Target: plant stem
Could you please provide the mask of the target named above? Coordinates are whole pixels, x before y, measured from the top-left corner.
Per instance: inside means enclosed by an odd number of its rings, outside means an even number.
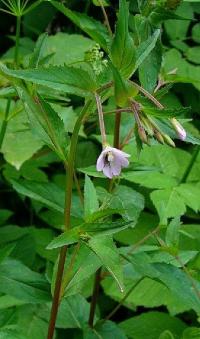
[[[108,18],[107,14],[103,5],[102,0],[98,0],[99,3],[103,13],[106,26],[107,26],[108,31],[110,35],[111,36],[112,36],[112,32]]]
[[[184,183],[186,182],[189,175],[196,160],[200,150],[200,147],[198,146],[196,146],[196,148],[193,153],[189,163],[180,181],[180,183]]]
[[[136,83],[131,81],[138,90],[142,93],[158,107],[158,108],[163,109],[164,107],[157,99],[142,87],[140,86]]]
[[[105,146],[107,144],[105,128],[103,112],[100,96],[96,93],[95,96],[97,107],[98,114],[99,118],[99,124],[102,140],[102,145]]]
[[[140,283],[143,278],[143,277],[137,281],[127,292],[125,295],[120,301],[117,305],[108,315],[103,321],[104,323],[107,319],[108,321],[120,308],[123,304],[124,302],[129,296],[133,291],[138,284]]]
[[[119,149],[120,147],[120,130],[121,116],[121,112],[117,113],[115,115],[115,121],[114,136],[114,143],[113,145],[114,147]]]
[[[70,225],[70,215],[71,205],[72,193],[73,181],[74,167],[75,157],[79,131],[84,117],[88,111],[89,107],[91,103],[90,99],[85,105],[80,114],[76,122],[72,135],[69,153],[68,162],[68,166],[66,178],[66,184],[65,207],[64,217],[65,225],[65,231],[69,229]],[[53,299],[50,318],[48,332],[47,339],[52,339],[53,337],[58,310],[60,298],[60,293],[62,280],[64,269],[65,261],[67,250],[67,246],[61,247],[59,258],[58,269],[57,273]]]
[[[15,47],[15,51],[14,55],[15,63],[16,67],[18,67],[19,61],[19,44],[20,34],[21,20],[21,16],[17,16],[16,29],[16,34]]]
[[[2,124],[0,134],[0,150],[1,150],[3,143],[3,142],[5,135],[8,122],[8,117],[10,109],[11,101],[10,97],[9,99],[8,97],[6,108],[5,114]]]
[[[93,325],[95,313],[96,306],[99,292],[101,277],[101,268],[99,268],[96,273],[95,276],[95,280],[93,290],[92,298],[90,306],[90,311],[88,323],[90,327],[93,327]]]

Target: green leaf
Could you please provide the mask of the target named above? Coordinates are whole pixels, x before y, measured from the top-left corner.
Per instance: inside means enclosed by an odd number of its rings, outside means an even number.
[[[171,332],[167,330],[163,332],[159,337],[159,339],[175,339],[175,338]]]
[[[47,247],[47,249],[52,249],[64,246],[65,245],[70,245],[75,243],[79,241],[80,235],[79,236],[80,228],[78,227],[74,228],[70,229],[72,230],[65,231],[60,235],[51,241]]]
[[[196,64],[200,64],[200,46],[196,46],[194,47],[188,48],[185,54],[188,60]]]
[[[135,96],[138,92],[138,90],[129,82],[123,79],[120,73],[117,68],[116,68],[111,64],[114,80],[114,84],[115,98],[117,106],[122,107],[129,105],[128,99]]]
[[[12,165],[18,170],[19,170],[22,165],[25,161],[29,159],[43,146],[43,142],[35,137],[32,133],[29,123],[27,115],[25,111],[22,106],[17,103],[15,105],[12,101],[11,105],[10,116],[8,122],[5,136],[1,151],[3,154],[6,161]],[[0,100],[0,110],[5,111],[6,104],[6,100]]]
[[[32,271],[24,265],[19,261],[12,259],[7,259],[2,263],[0,265],[0,277],[1,281],[0,290],[1,293],[5,293],[17,298],[18,299],[26,301],[30,303],[40,303],[50,301],[50,296],[49,285],[44,277],[40,274]]]
[[[194,186],[194,184],[184,183],[186,184],[182,184],[177,187],[176,190],[184,201],[187,206],[188,206],[196,212],[198,212],[200,209],[200,189],[198,186]]]
[[[114,65],[121,73],[124,77],[129,78],[132,74],[134,69],[135,63],[135,48],[133,40],[129,32],[128,26],[129,12],[128,3],[124,0],[120,0],[119,5],[119,13],[117,22],[115,35],[111,47],[111,58]]]
[[[148,56],[150,52],[154,49],[155,46],[159,36],[160,36],[160,30],[158,29],[153,33],[154,34],[145,41],[140,44],[137,50],[136,57],[136,61],[134,71],[135,72],[138,68]]]
[[[20,329],[21,333],[25,335],[26,338],[31,339],[37,338],[38,339],[44,339],[48,330],[48,322],[43,319],[42,318],[39,313],[40,313],[41,305],[40,306],[36,305],[32,305],[28,304],[28,305],[21,306],[21,307],[17,309],[18,322],[17,325]]]
[[[170,38],[172,40],[183,40],[186,36],[188,29],[188,28],[190,24],[190,20],[168,20],[164,22],[164,26],[167,34]],[[175,13],[185,18],[192,19],[193,19],[193,11],[192,6],[188,3],[182,3],[178,8]]]
[[[63,299],[61,303],[59,308],[58,315],[56,323],[56,327],[61,328],[83,328],[84,326],[87,322],[89,317],[90,305],[82,295],[76,294],[78,295],[70,296],[68,297]]]
[[[59,116],[50,105],[46,102],[39,96],[38,104],[40,107],[42,121],[40,122],[43,128],[48,135],[51,142],[49,145],[58,155],[61,159],[65,161],[66,160],[67,144],[67,139],[63,121],[61,119]],[[31,127],[34,128],[34,126]]]
[[[133,222],[131,220],[129,221],[124,221],[120,220],[122,221],[111,222],[107,221],[99,223],[86,223],[82,225],[82,231],[87,232],[89,235],[94,236],[101,236],[110,235],[118,232],[132,226]]]
[[[183,331],[186,325],[182,321],[163,312],[152,311],[150,312],[141,314],[141,315],[133,317],[120,323],[120,327],[125,331],[126,335],[130,338],[145,339],[143,338],[153,339],[157,338],[161,335],[164,330],[169,330],[178,338],[180,338]]]
[[[98,199],[95,187],[93,183],[90,178],[86,175],[85,177],[84,196],[84,216],[86,221],[94,212],[96,212],[99,208],[99,206]]]
[[[82,69],[66,66],[51,66],[47,68],[42,68],[22,70],[12,70],[0,64],[0,71],[2,75],[24,80],[35,84],[44,86],[55,90],[64,92],[84,97],[88,95],[89,93],[94,92],[97,88],[94,78],[91,74]]]
[[[153,107],[143,106],[143,110],[148,116],[148,114],[159,118],[169,118],[178,116],[184,114],[188,113],[191,109],[190,107],[170,108],[160,109]]]
[[[128,181],[140,184],[142,186],[149,188],[167,188],[174,187],[177,183],[176,179],[166,174],[161,173],[155,170],[154,171],[150,171],[146,170],[148,171],[129,171],[122,173],[122,177]]]
[[[108,321],[103,322],[103,324],[98,324],[92,329],[88,327],[89,328],[85,328],[84,333],[84,339],[99,339],[97,338],[106,339],[113,339],[113,337],[116,339],[127,339],[127,338],[122,329],[121,329],[113,322],[106,320]]]
[[[75,261],[74,266],[72,272],[71,278],[65,289],[65,296],[76,294],[82,291],[83,288],[86,287],[86,283],[87,283],[89,278],[94,275],[98,268],[102,265],[101,261],[97,255],[90,249],[84,244],[82,244]],[[70,261],[69,262],[69,257],[67,262],[68,266]],[[66,267],[68,267],[67,264]]]
[[[148,56],[139,67],[139,77],[141,85],[144,88],[151,93],[152,93],[157,83],[161,65],[162,59],[162,49],[160,41],[157,41],[154,48],[153,49],[148,55]]]
[[[184,214],[186,210],[185,204],[183,199],[180,197],[175,188],[169,189],[165,188],[167,189],[161,190],[153,191],[150,195],[152,201],[156,208],[159,215],[161,224],[165,224],[167,223],[167,219],[171,217],[175,217],[180,216]]]
[[[29,64],[29,68],[38,68],[39,63],[42,55],[43,55],[44,48],[46,47],[47,37],[48,37],[47,33],[44,33],[40,35],[36,43],[36,45],[34,49],[34,51],[30,59]]]
[[[14,189],[19,193],[43,204],[50,208],[59,212],[64,213],[64,191],[59,188],[58,186],[53,183],[41,183],[32,181],[28,181],[20,180],[19,181],[11,180]]]
[[[118,209],[125,210],[121,214],[124,219],[124,220],[129,221],[132,223],[132,227],[134,226],[137,221],[140,214],[144,207],[144,197],[138,192],[129,187],[125,186],[119,185],[113,192],[112,196],[110,197],[109,206],[111,206]]]
[[[115,246],[111,237],[107,236],[108,237],[95,237],[89,240],[88,245],[97,255],[100,259],[102,263],[107,269],[111,274],[117,283],[121,291],[123,291],[123,277],[119,254],[116,247]]]
[[[48,64],[59,66],[64,65],[71,65],[75,64],[80,65],[82,64],[85,57],[85,53],[92,48],[96,43],[90,39],[83,36],[79,34],[70,34],[62,32],[59,32],[54,35],[52,35],[47,38],[45,51],[44,52],[44,58],[51,54],[52,56],[48,62]]]
[[[193,40],[197,43],[200,43],[200,23],[198,23],[194,25],[192,29],[192,36]]]
[[[176,217],[178,218],[174,218],[169,224],[167,228],[166,235],[165,239],[166,241],[167,246],[171,246],[178,247],[179,242],[179,238],[180,222],[180,217]]]
[[[190,327],[186,329],[183,332],[182,339],[198,339],[200,336],[200,329],[195,327]]]
[[[51,1],[52,4],[60,11],[66,16],[76,25],[81,29],[93,39],[105,50],[107,50],[107,44],[109,40],[109,36],[107,31],[104,25],[90,17],[82,13],[77,13],[79,12],[72,11],[64,6],[64,5],[59,3],[55,1]]]

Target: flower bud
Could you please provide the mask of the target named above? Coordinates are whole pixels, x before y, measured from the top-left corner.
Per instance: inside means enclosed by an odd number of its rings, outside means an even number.
[[[161,133],[157,130],[156,131],[155,129],[154,134],[155,137],[158,141],[159,142],[162,144],[166,143],[164,141],[164,139]]]
[[[145,130],[142,126],[139,126],[138,129],[138,134],[140,138],[143,143],[148,144],[149,143],[148,140]]]
[[[170,146],[175,147],[176,147],[175,143],[174,142],[167,134],[163,134],[164,141]]]
[[[171,122],[180,140],[184,141],[186,138],[186,132],[185,130],[179,122],[174,118],[173,119],[172,117]]]

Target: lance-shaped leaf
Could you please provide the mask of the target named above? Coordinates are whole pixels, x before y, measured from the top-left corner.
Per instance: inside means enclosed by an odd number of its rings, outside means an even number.
[[[126,78],[130,77],[133,72],[135,65],[135,48],[133,40],[129,32],[128,26],[129,12],[128,3],[124,0],[120,0],[119,7],[119,12],[115,35],[111,47],[111,58],[113,63],[119,71],[121,71],[122,75],[126,77]]]
[[[1,64],[0,67],[0,73],[5,76],[11,77],[24,80],[39,85],[45,86],[52,89],[84,97],[93,92],[98,88],[97,84],[95,83],[94,76],[82,69],[66,66],[51,66],[47,68],[42,68],[22,70],[12,70],[8,68]]]
[[[151,51],[152,51],[156,44],[158,38],[160,34],[160,30],[158,29],[153,33],[154,34],[150,37],[139,46],[137,50],[136,57],[136,61],[134,71],[135,72],[142,63],[148,56]]]
[[[93,250],[100,259],[102,263],[107,269],[111,274],[117,283],[121,291],[123,292],[123,279],[122,266],[120,262],[120,257],[116,247],[112,239],[112,237],[108,236],[104,237],[92,237],[88,243],[88,246]]]
[[[117,106],[122,107],[129,105],[129,101],[128,103],[129,98],[133,97],[137,95],[138,91],[131,82],[129,82],[123,78],[117,68],[110,64],[110,65],[112,69],[114,81],[114,88],[115,98]]]
[[[65,131],[64,123],[58,115],[48,103],[44,101],[41,97],[37,96],[33,98],[19,79],[14,79],[14,81],[18,94],[24,105],[25,109],[28,114],[29,119],[30,123],[30,127],[33,133],[39,140],[43,142],[56,152],[59,157],[63,160],[66,161],[67,137]]]
[[[36,45],[34,49],[34,51],[30,59],[29,63],[29,67],[32,68],[37,68],[40,60],[42,56],[47,39],[48,36],[47,33],[42,33],[44,34],[40,35],[36,43]]]
[[[98,210],[99,206],[96,190],[93,183],[90,178],[86,175],[85,177],[84,196],[84,212],[86,220],[91,214],[92,214]]]
[[[66,16],[76,25],[81,29],[99,44],[103,49],[107,51],[107,45],[109,40],[109,36],[107,31],[104,25],[90,17],[82,13],[77,13],[79,12],[72,11],[64,6],[64,5],[56,1],[51,1],[52,4],[60,11]]]
[[[120,221],[114,222],[108,221],[96,223],[92,222],[93,223],[84,223],[81,225],[73,228],[63,233],[50,242],[50,243],[47,247],[47,249],[52,249],[76,243],[80,240],[86,241],[90,239],[92,237],[103,237],[106,235],[110,235],[116,233],[125,229],[131,226],[133,221],[129,221],[125,222],[121,220]]]

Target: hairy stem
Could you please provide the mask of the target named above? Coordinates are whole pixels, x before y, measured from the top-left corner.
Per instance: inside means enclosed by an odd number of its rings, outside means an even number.
[[[93,327],[93,325],[95,313],[96,306],[99,293],[100,284],[101,278],[101,268],[99,268],[96,273],[95,275],[95,279],[94,284],[92,298],[90,306],[90,311],[88,323],[90,327]]]
[[[142,93],[158,107],[158,108],[163,109],[164,107],[157,99],[142,87],[137,84],[138,83],[132,82],[137,89]]]
[[[102,145],[105,146],[107,144],[105,128],[103,112],[101,100],[99,95],[96,92],[95,96],[97,107],[98,114],[99,118],[99,124],[102,140]]]
[[[102,0],[98,0],[99,3],[103,13],[106,26],[107,26],[108,31],[110,35],[111,36],[112,36],[112,32],[109,21],[106,11],[102,2]]]
[[[72,135],[69,153],[68,161],[68,165],[66,179],[65,209],[64,216],[65,231],[69,229],[70,225],[70,215],[71,207],[72,193],[73,181],[74,167],[75,157],[79,131],[84,117],[87,114],[91,101],[88,101],[85,105],[80,114],[76,122]],[[67,245],[61,248],[59,257],[58,268],[56,278],[54,293],[51,311],[47,339],[52,339],[54,334],[55,326],[58,310],[60,298],[61,285],[63,276],[65,262],[67,250]]]
[[[0,150],[1,150],[3,143],[7,127],[8,121],[8,117],[10,109],[11,101],[11,100],[9,97],[7,101],[6,109],[4,117],[1,128],[0,133]]]
[[[116,113],[115,116],[115,121],[114,136],[114,147],[119,149],[120,147],[120,131],[121,115],[121,111],[120,113]]]
[[[16,34],[15,47],[15,51],[14,55],[15,63],[16,67],[18,67],[19,61],[19,44],[20,34],[21,20],[21,16],[17,16],[16,29]]]
[[[198,146],[197,145],[193,153],[189,163],[180,181],[180,183],[184,183],[186,182],[189,175],[191,171],[196,160],[200,150],[200,147]]]

